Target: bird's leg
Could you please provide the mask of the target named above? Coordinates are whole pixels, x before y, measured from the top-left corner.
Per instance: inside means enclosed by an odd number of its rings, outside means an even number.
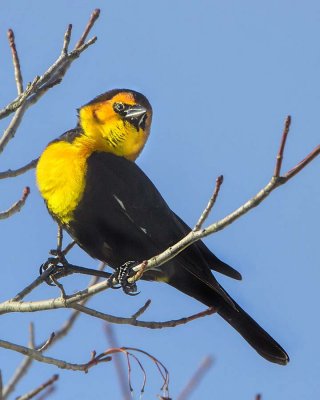
[[[52,266],[54,267],[52,272],[46,280],[46,283],[51,286],[56,286],[56,279],[75,273],[79,273],[92,276],[96,276],[109,279],[111,274],[107,272],[79,266],[71,264],[68,262],[65,256],[65,251],[63,251],[58,248],[50,251],[50,254],[54,257],[49,257],[47,261],[40,266],[40,275],[47,269]],[[52,276],[55,279],[51,279]]]
[[[137,292],[137,287],[136,283],[129,283],[127,279],[134,275],[133,267],[140,264],[140,262],[132,261],[127,261],[127,262],[116,268],[116,269],[115,273],[111,275],[109,279],[110,287],[113,288],[117,289],[121,287],[125,293],[132,296],[137,295],[141,292]],[[114,279],[119,285],[119,286],[114,285]]]

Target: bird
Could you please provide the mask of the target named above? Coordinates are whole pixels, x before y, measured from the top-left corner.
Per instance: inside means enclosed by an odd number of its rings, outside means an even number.
[[[150,133],[152,118],[152,108],[147,98],[139,92],[128,89],[113,89],[97,97],[78,109],[78,122],[77,127],[66,132],[48,144],[42,153],[37,164],[36,173],[37,186],[50,214],[84,251],[94,258],[104,262],[114,269],[118,269],[131,260],[140,262],[158,254],[174,244],[188,234],[192,230],[168,205],[153,183],[135,162],[145,145]],[[219,315],[229,324],[263,357],[270,362],[285,365],[289,362],[289,356],[281,346],[250,316],[242,309],[222,287],[213,275],[212,270],[238,280],[242,279],[241,274],[236,270],[216,257],[202,241],[198,241],[169,261],[144,273],[143,278],[148,281],[163,282],[209,307],[214,307]]]

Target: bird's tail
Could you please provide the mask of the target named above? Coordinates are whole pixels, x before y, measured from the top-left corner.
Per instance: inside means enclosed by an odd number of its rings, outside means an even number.
[[[282,365],[286,365],[289,361],[289,357],[283,348],[256,322],[229,296],[219,284],[215,280],[216,290],[212,287],[200,280],[180,269],[175,272],[180,274],[170,279],[168,283],[188,295],[196,299],[209,307],[215,307],[218,313],[226,321],[263,357],[269,361]]]
[[[233,308],[229,303],[225,303],[219,307],[218,312],[233,328],[237,330],[240,334],[260,355],[269,361],[282,365],[286,365],[289,361],[289,356],[281,346],[256,322],[237,304],[235,302]]]

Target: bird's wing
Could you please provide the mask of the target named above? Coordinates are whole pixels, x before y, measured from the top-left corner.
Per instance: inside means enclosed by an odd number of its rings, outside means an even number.
[[[97,250],[94,256],[108,262],[113,266],[120,265],[128,260],[141,261],[157,254],[183,238],[187,232],[185,227],[168,206],[151,181],[135,163],[109,153],[96,152],[89,157],[87,163],[86,186],[81,202],[75,214],[75,221],[81,220],[85,226],[80,229],[76,221],[74,231],[86,231],[87,238],[78,238],[86,250],[87,246],[84,242],[88,240],[97,241]],[[168,270],[174,266],[178,268],[183,268],[213,289],[227,300],[228,297],[212,275],[201,247],[192,245],[176,257]],[[105,256],[99,254],[99,249],[105,247]],[[82,213],[81,218],[77,217],[76,213]]]
[[[241,274],[236,270],[232,267],[222,261],[212,253],[204,243],[200,240],[194,244],[198,249],[206,260],[208,264],[209,268],[234,279],[241,280],[242,278]],[[192,230],[177,214],[175,214],[176,219],[181,225],[182,230],[187,234]]]

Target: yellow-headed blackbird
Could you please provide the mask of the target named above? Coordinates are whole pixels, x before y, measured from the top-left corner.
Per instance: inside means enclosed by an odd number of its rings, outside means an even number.
[[[97,97],[79,109],[79,122],[76,128],[65,133],[48,145],[41,156],[37,166],[37,183],[50,213],[89,255],[103,261],[115,269],[130,260],[143,261],[163,251],[189,233],[190,229],[169,207],[156,188],[140,168],[134,162],[143,148],[149,135],[152,116],[152,107],[143,95],[134,91],[122,89],[110,91]],[[272,362],[284,365],[289,361],[289,357],[279,344],[252,319],[226,292],[212,275],[211,269],[236,279],[241,279],[241,275],[231,267],[218,259],[206,246],[203,242],[199,241],[162,266],[146,272],[143,279],[165,282],[206,305],[216,307],[220,315],[243,336],[246,341],[262,356]]]

